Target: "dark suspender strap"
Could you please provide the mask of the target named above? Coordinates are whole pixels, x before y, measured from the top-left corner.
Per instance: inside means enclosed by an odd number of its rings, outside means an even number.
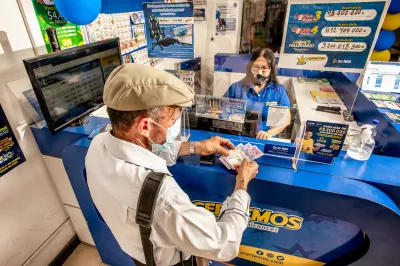
[[[150,172],[146,178],[140,192],[137,209],[136,222],[140,228],[140,232],[146,263],[147,266],[155,266],[152,242],[150,241],[151,227],[156,202],[161,185],[166,175],[165,173]]]

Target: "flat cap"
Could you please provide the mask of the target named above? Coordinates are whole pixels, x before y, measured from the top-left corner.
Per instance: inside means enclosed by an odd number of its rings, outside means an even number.
[[[132,63],[128,63],[120,66],[113,70],[107,80],[105,85],[103,99],[106,106],[119,111],[129,111],[144,110],[152,108],[175,105],[182,106],[191,106],[194,96],[194,90],[179,79],[173,75],[162,70],[149,66]]]

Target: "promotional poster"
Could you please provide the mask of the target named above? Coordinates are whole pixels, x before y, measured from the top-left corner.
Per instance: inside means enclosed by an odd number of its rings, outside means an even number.
[[[148,46],[149,58],[185,58],[194,59],[194,33],[193,29],[194,25],[193,8],[193,2],[183,2],[181,3],[144,3],[143,8],[145,23],[146,37]]]
[[[238,18],[239,5],[238,1],[233,3],[216,3],[216,35],[231,35],[235,34],[236,30],[236,26]]]
[[[190,70],[186,71],[187,70],[164,70],[172,74],[181,80],[186,84],[192,88],[194,88],[194,86],[195,72]]]
[[[25,158],[23,153],[16,139],[11,127],[1,106],[0,107],[0,177],[16,167],[21,163],[25,162]]]
[[[302,3],[299,1],[289,1],[284,38],[279,65],[280,67],[313,70],[331,70],[351,72],[362,72],[373,48],[373,42],[378,33],[378,28],[380,24],[386,1],[331,3],[317,3],[309,1]]]
[[[196,95],[196,116],[228,121],[239,123],[244,123],[245,116],[246,112],[246,100],[210,96],[202,95]]]
[[[80,26],[72,24],[67,21],[61,16],[56,8],[53,0],[32,0],[32,1],[44,40],[46,48],[49,53],[74,47],[79,46],[84,44],[84,39],[81,31]]]
[[[301,152],[306,153],[310,155],[310,159],[318,159],[318,156],[331,157],[337,157],[339,154],[343,145],[349,126],[345,124],[332,123],[326,122],[307,121],[305,131],[301,145]]]

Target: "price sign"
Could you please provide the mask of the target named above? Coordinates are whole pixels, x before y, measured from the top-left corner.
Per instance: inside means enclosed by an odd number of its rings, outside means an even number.
[[[365,43],[359,42],[323,42],[318,45],[318,49],[321,51],[332,51],[351,52],[361,52],[365,50],[367,46]]]
[[[324,27],[321,32],[322,36],[327,37],[366,37],[370,35],[372,31],[370,27]]]
[[[377,11],[373,9],[364,10],[358,9],[360,10],[330,10],[325,13],[325,19],[329,21],[344,21],[342,20],[351,21],[356,21],[373,20],[377,15]]]
[[[373,44],[378,34],[378,29],[384,18],[389,1],[350,1],[323,3],[312,0],[294,0],[289,0],[288,7],[288,11],[281,54],[278,67],[315,70],[323,70],[353,72],[362,72],[369,57],[373,49]]]

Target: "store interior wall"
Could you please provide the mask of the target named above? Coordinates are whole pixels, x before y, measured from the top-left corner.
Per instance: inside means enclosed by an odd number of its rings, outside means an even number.
[[[29,120],[12,93],[8,90],[6,83],[28,76],[21,60],[35,56],[16,0],[5,0],[1,2],[0,15],[0,103],[26,158],[26,161],[8,173],[0,177],[0,265],[47,265],[60,251],[54,247],[50,254],[41,254],[42,261],[32,259],[33,255],[62,227],[67,223],[69,219],[46,167],[28,124]],[[30,23],[34,26],[37,17],[29,17],[35,14],[30,0],[23,0],[24,8]],[[33,32],[36,40],[39,45],[39,53],[46,53],[43,41],[37,27]],[[63,247],[71,239],[64,239]]]

